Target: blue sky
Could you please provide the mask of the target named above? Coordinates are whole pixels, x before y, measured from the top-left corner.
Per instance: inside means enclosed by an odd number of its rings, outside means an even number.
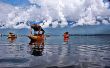
[[[97,2],[93,0],[89,1],[87,0],[83,1],[79,0],[69,0],[71,1],[64,0],[60,0],[61,1],[60,2],[64,2],[60,4],[59,2],[59,0],[54,1],[55,0],[47,0],[45,4],[43,1],[45,0],[35,0],[37,1],[33,3],[33,0],[0,0],[0,21],[3,21],[4,23],[2,24],[7,24],[5,23],[6,21],[8,25],[9,24],[7,27],[11,27],[11,22],[12,24],[20,21],[34,20],[38,18],[42,18],[41,19],[45,18],[49,20],[48,24],[45,25],[44,26],[44,27],[48,27],[49,22],[50,23],[51,23],[51,19],[56,20],[56,19],[60,20],[60,19],[64,21],[61,25],[63,26],[66,25],[65,20],[65,19],[68,20],[73,20],[79,22],[75,25],[82,25],[84,24],[89,25],[93,25],[95,24],[94,21],[96,16],[106,16],[104,15],[110,16],[110,10],[108,9],[107,9],[109,5],[107,4],[108,5],[101,4],[103,3],[102,0],[97,0]],[[54,27],[56,27],[58,23],[56,21],[54,22],[53,23]],[[95,9],[93,9],[92,10],[91,5],[94,5]],[[88,9],[84,11],[83,11],[86,7]],[[104,2],[107,2],[107,0],[104,0]],[[62,7],[63,4],[66,7]],[[69,23],[70,25],[74,23]],[[86,22],[86,20],[88,21],[90,22]],[[17,5],[17,10],[16,8]],[[12,26],[14,26],[13,24]],[[1,3],[2,2],[4,3]],[[9,4],[11,5],[8,5]],[[105,6],[107,7],[104,7]],[[101,8],[103,9],[100,9]],[[85,17],[82,17],[83,16]]]
[[[0,2],[1,2],[13,5],[14,6],[25,6],[30,4],[28,0],[0,0]],[[110,0],[103,0],[103,2],[105,2],[110,1]]]
[[[6,3],[9,4],[16,6],[24,6],[29,4],[29,1],[27,0],[0,0],[0,2]]]
[[[23,6],[30,4],[28,0],[0,0],[0,2],[2,2],[16,6],[22,6],[25,5]],[[110,0],[102,0],[105,2],[110,1]]]

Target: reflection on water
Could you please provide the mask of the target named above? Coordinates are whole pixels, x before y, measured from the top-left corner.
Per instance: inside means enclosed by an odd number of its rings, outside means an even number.
[[[35,46],[31,48],[31,55],[38,56],[42,56],[43,51],[44,47],[39,47]]]
[[[0,38],[0,67],[32,67],[43,68],[47,68],[45,67],[51,68],[55,66],[56,67],[69,67],[89,68],[105,68],[110,67],[110,37],[108,36],[71,36],[68,42],[68,44],[63,44],[63,36],[49,36],[51,37],[47,37],[45,41],[45,45],[44,48],[35,46],[34,47],[29,45],[28,44],[30,40],[26,37],[17,37],[16,42],[10,43],[8,43],[6,38],[4,42],[3,39],[7,37],[1,37]],[[25,43],[24,41],[25,39]]]

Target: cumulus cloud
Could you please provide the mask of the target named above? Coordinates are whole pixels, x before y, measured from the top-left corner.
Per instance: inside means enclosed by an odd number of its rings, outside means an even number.
[[[13,11],[14,11],[14,7],[8,4],[2,3],[0,3],[0,25],[2,25],[6,24],[6,22],[8,14],[9,13]]]
[[[10,27],[17,28],[15,27],[19,28],[19,26],[15,24],[17,24],[19,22],[24,22],[24,26],[21,26],[23,27],[25,26],[26,28],[27,21],[33,21],[46,20],[46,22],[41,24],[40,25],[45,28],[50,26],[48,25],[51,24],[52,24],[53,29],[54,28],[58,26],[59,25],[58,21],[61,21],[60,26],[63,27],[67,26],[67,20],[73,20],[77,22],[75,25],[85,25],[83,24],[90,25],[95,25],[96,23],[96,16],[108,16],[110,15],[110,11],[107,7],[109,6],[109,3],[103,3],[103,0],[29,0],[30,4],[30,5],[23,7],[18,7],[2,3],[0,5],[0,11],[1,9],[0,16],[1,14],[0,18],[0,22],[1,20],[0,24],[5,24],[6,27]],[[103,19],[104,23],[105,25],[106,23],[105,19],[104,21]],[[52,21],[54,20],[59,20],[57,21]],[[39,6],[41,7],[38,7]]]

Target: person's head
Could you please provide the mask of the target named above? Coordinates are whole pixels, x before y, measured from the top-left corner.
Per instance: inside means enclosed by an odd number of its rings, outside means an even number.
[[[11,32],[9,32],[9,34],[14,34]]]
[[[63,33],[66,34],[68,34],[68,32]]]
[[[67,34],[68,34],[68,32],[64,32]]]

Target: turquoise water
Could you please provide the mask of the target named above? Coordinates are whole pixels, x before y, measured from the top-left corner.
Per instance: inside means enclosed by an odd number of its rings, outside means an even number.
[[[45,44],[44,49],[39,49],[42,51],[40,52],[36,52],[37,55],[32,55],[32,51],[33,51],[31,47],[28,43],[30,42],[30,39],[26,36],[28,35],[28,31],[23,29],[24,30],[1,30],[4,35],[0,37],[0,67],[25,67],[46,68],[50,68],[59,67],[63,68],[64,67],[68,68],[68,67],[72,68],[76,67],[77,68],[109,68],[110,66],[110,36],[76,36],[70,36],[69,42],[65,44],[62,35],[58,35],[54,36],[53,35],[47,36],[45,40]],[[18,35],[14,42],[12,44],[7,38],[7,33],[11,31]]]

